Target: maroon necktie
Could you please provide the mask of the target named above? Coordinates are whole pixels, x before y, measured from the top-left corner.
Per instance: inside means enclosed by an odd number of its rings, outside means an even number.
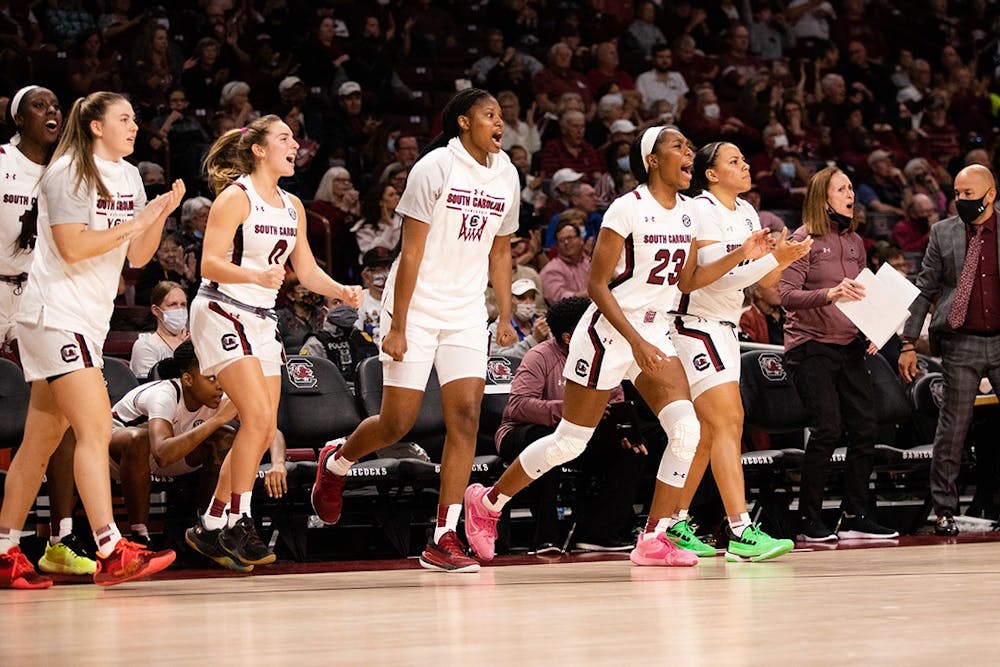
[[[948,323],[953,329],[957,330],[964,326],[976,272],[980,261],[982,242],[983,225],[977,225],[975,233],[969,242],[961,275],[954,296],[953,302],[948,315]]]

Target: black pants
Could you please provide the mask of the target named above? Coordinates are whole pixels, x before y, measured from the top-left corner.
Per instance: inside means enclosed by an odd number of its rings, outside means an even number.
[[[872,383],[864,361],[865,345],[859,340],[846,345],[836,345],[811,341],[786,351],[785,358],[792,380],[811,417],[809,440],[804,455],[800,492],[800,514],[810,519],[820,520],[826,472],[832,452],[841,442],[843,433],[847,431],[845,473],[845,487],[842,509],[849,514],[867,514],[869,479],[872,471],[874,447],[877,430]]]
[[[614,430],[601,423],[582,455],[568,464],[590,478],[596,478],[597,493],[574,499],[574,513],[578,516],[574,540],[601,543],[611,540],[629,539],[634,521],[633,503],[641,473],[646,457],[623,449],[613,435]],[[528,487],[529,507],[536,521],[535,546],[546,543],[560,544],[557,509],[557,495],[562,473],[559,466],[542,475]],[[511,464],[525,448],[538,439],[554,432],[554,428],[525,424],[516,427],[507,434],[500,443],[499,454],[506,464]]]

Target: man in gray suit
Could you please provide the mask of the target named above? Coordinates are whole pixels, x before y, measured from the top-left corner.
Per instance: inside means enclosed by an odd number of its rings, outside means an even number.
[[[904,341],[899,359],[899,372],[908,383],[915,378],[917,365],[914,345],[931,304],[938,301],[929,329],[931,352],[942,357],[945,389],[934,441],[930,478],[931,493],[936,517],[935,532],[939,535],[956,535],[958,531],[954,518],[958,505],[956,481],[960,468],[961,457],[981,378],[986,374],[996,392],[1000,387],[1000,240],[997,228],[997,213],[994,207],[997,193],[995,176],[985,166],[971,165],[959,172],[954,182],[958,215],[936,223],[931,227],[929,243],[917,281],[920,294],[911,306],[903,334]]]

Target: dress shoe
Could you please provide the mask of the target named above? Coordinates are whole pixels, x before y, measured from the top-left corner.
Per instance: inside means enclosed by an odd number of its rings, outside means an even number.
[[[960,533],[954,518],[951,514],[943,514],[937,517],[934,528],[934,534],[941,536],[955,536]]]

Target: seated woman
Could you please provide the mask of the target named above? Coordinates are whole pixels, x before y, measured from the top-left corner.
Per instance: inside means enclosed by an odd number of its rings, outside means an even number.
[[[343,167],[331,167],[323,175],[316,190],[313,200],[308,209],[323,216],[329,221],[332,238],[333,265],[325,268],[336,280],[343,282],[357,282],[358,270],[350,271],[357,266],[357,259],[360,253],[355,239],[355,235],[351,230],[361,215],[360,197],[352,182],[350,173]],[[308,229],[310,247],[318,249],[325,247],[325,232],[320,225],[314,225],[311,219]]]
[[[152,290],[150,294],[152,314],[156,317],[157,327],[154,332],[140,334],[132,347],[130,366],[133,373],[140,379],[146,378],[154,365],[163,359],[172,357],[175,349],[183,342],[189,338],[188,325],[188,300],[184,291],[178,283],[170,281],[161,281]]]

